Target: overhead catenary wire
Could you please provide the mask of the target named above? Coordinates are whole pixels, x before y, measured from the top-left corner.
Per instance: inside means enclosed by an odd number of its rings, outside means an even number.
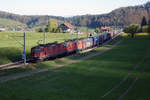
[[[24,61],[24,65],[26,65],[26,33],[25,31],[23,36],[11,36],[14,40],[24,48],[22,54],[22,58]],[[24,43],[23,41],[23,43],[18,40],[17,39],[17,37],[21,38],[19,37],[23,38]]]

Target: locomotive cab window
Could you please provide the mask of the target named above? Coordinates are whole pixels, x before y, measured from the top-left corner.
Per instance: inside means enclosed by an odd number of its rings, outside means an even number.
[[[50,47],[47,47],[47,51],[51,50],[50,49]]]
[[[36,48],[35,51],[36,53],[40,53],[41,51],[41,49],[40,48]]]

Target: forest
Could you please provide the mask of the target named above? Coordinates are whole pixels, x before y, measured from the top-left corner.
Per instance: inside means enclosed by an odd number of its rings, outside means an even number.
[[[114,25],[121,26],[126,26],[132,24],[140,24],[143,17],[144,16],[145,16],[147,20],[150,16],[150,2],[148,2],[145,4],[136,6],[124,7],[116,9],[111,12],[107,14],[93,15],[85,15],[69,17],[54,16],[44,15],[46,16],[40,15],[30,15],[32,16],[21,15],[10,13],[2,11],[0,11],[0,18],[8,19],[11,20],[19,22],[23,24],[27,25],[27,27],[31,28],[39,26],[42,26],[48,24],[48,22],[51,18],[54,19],[58,20],[60,22],[66,22],[70,23],[75,26],[79,26],[93,28],[104,26],[116,26]]]

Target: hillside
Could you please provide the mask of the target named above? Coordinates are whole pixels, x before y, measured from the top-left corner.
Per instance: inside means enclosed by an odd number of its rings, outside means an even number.
[[[68,18],[66,18],[58,16],[47,16],[49,15],[41,16],[23,16],[15,14],[5,12],[1,11],[0,12],[0,18],[10,19],[13,20],[18,21],[25,24],[29,27],[41,26],[47,24],[48,20],[51,18],[58,19],[56,20],[66,21],[73,24],[73,25],[78,26],[90,27],[92,28],[99,27],[105,25],[116,25],[125,26],[131,24],[140,24],[142,17],[145,16],[148,20],[148,15],[150,15],[150,2],[146,2],[148,3],[142,5],[136,6],[127,7],[121,8],[114,10],[111,12],[107,14],[97,15],[90,15],[76,16]]]
[[[48,20],[51,18],[53,18],[59,20],[64,20],[64,18],[62,17],[52,16],[44,15],[46,16],[41,16],[38,15],[36,16],[37,15],[33,16],[20,15],[11,13],[0,11],[0,18],[10,19],[13,20],[18,21],[25,24],[29,27],[37,26],[41,26],[47,24]]]
[[[3,28],[7,28],[7,30],[11,30],[15,28],[17,28],[17,26],[26,26],[26,25],[20,22],[8,19],[2,18],[0,18],[0,27]]]
[[[143,17],[144,15],[148,20],[148,15],[150,15],[150,2],[147,3],[143,5],[127,7],[121,8],[114,10],[111,12],[107,14],[99,15],[87,15],[79,16],[75,16],[66,20],[70,21],[68,22],[75,24],[77,26],[85,26],[95,28],[95,27],[99,27],[105,25],[110,25],[108,26],[114,25],[118,25],[123,26],[131,24],[140,24]]]

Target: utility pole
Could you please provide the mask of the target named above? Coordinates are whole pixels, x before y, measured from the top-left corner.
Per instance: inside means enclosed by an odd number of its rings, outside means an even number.
[[[77,28],[77,31],[76,36],[78,42],[78,34],[79,32]]]
[[[23,53],[24,65],[26,65],[26,33],[24,31],[24,49]]]
[[[115,18],[115,36],[117,33],[117,18]]]
[[[87,39],[88,37],[88,26],[87,28]]]
[[[73,29],[71,32],[71,38],[73,41]]]
[[[78,36],[79,32],[77,32],[77,33],[77,41],[79,38]]]
[[[44,35],[43,44],[46,44],[46,32],[44,32]]]
[[[22,53],[22,58],[24,61],[24,65],[26,65],[26,34],[25,31],[23,36],[12,36],[12,37],[16,42],[17,40],[17,44],[18,42],[24,49]],[[24,39],[24,43],[22,43],[16,39],[16,37],[20,37]]]

